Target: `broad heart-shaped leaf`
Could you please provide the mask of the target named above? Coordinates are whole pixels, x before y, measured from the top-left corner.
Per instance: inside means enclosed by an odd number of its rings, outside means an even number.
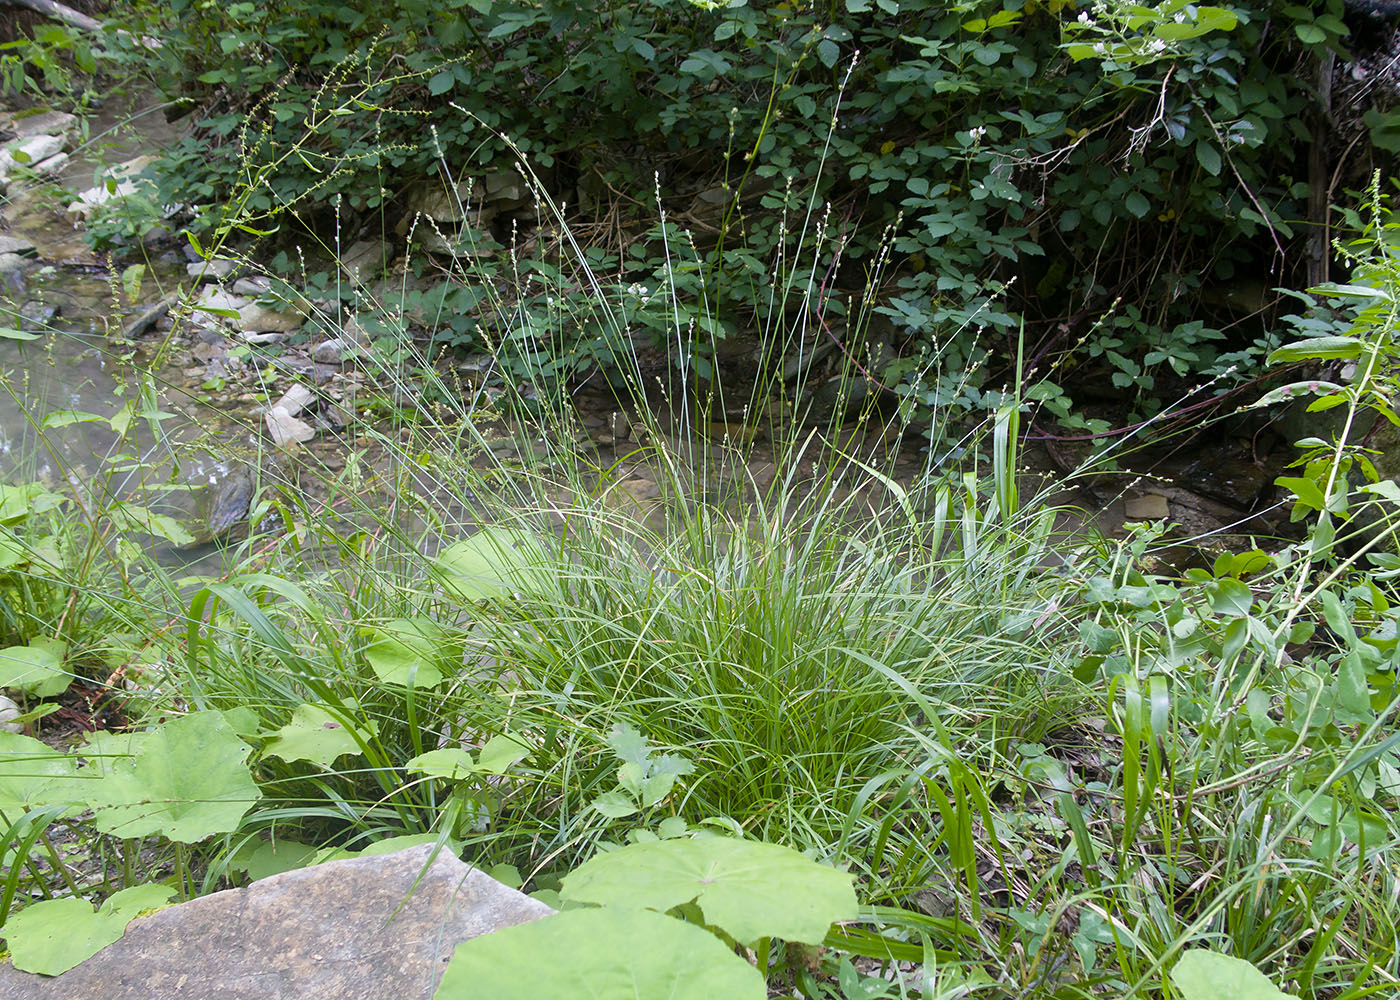
[[[84,803],[92,786],[92,780],[76,770],[74,757],[53,749],[39,741],[23,735],[0,731],[0,810],[13,822],[24,808],[65,802]]]
[[[503,596],[514,591],[536,592],[545,590],[550,578],[544,570],[545,559],[537,540],[523,531],[497,527],[488,527],[467,538],[454,543],[442,551],[434,561],[433,574],[444,590],[466,603]]]
[[[470,777],[477,773],[477,765],[469,752],[458,747],[449,747],[426,752],[411,759],[404,765],[406,770],[425,774],[430,777],[456,781]]]
[[[420,772],[431,777],[453,780],[460,780],[476,774],[504,775],[511,766],[530,756],[531,749],[511,734],[503,734],[491,738],[480,750],[478,757],[475,761],[469,752],[459,747],[446,747],[424,753],[413,758],[404,765],[406,770]]]
[[[444,677],[444,668],[450,669],[454,655],[460,661],[460,644],[452,640],[440,625],[428,618],[419,617],[411,619],[392,619],[369,631],[374,638],[365,651],[366,658],[379,680],[387,684],[428,688],[436,686]]]
[[[356,736],[365,741],[374,733],[372,723],[364,729],[357,727],[352,731],[345,726],[340,718],[321,705],[305,703],[293,710],[292,719],[278,731],[265,752],[287,761],[306,760],[329,766],[339,757],[346,754],[358,754],[362,752]]]
[[[122,937],[127,924],[143,910],[163,907],[175,893],[172,887],[160,885],[139,885],[117,892],[96,910],[86,900],[71,897],[34,903],[9,918],[3,928],[14,966],[24,971],[52,976],[58,975],[72,968]]]
[[[514,765],[526,759],[532,752],[526,744],[509,732],[491,738],[483,745],[478,755],[477,768],[483,773],[493,775],[503,775]]]
[[[816,945],[824,939],[832,922],[856,917],[857,905],[851,875],[812,861],[788,847],[720,837],[634,843],[589,860],[563,879],[561,894],[566,900],[664,911],[693,900],[698,903],[706,922],[724,930],[740,943],[750,944],[765,936]]]
[[[1206,949],[1187,950],[1170,973],[1170,978],[1185,1000],[1300,1000],[1296,995],[1284,993],[1249,962]]]
[[[245,763],[252,748],[236,736],[219,713],[208,711],[177,718],[129,742],[135,753],[131,756],[93,759],[88,767],[102,776],[91,784],[90,804],[95,812],[93,823],[100,831],[127,838],[158,834],[181,843],[196,843],[214,834],[235,831],[245,813],[261,797]],[[119,740],[101,742],[103,748],[117,748]]]
[[[507,928],[458,944],[433,1000],[544,1000],[548,998],[583,998],[607,1000],[764,1000],[766,989],[763,976],[716,937],[691,924],[645,910],[587,909],[567,911],[532,922]]]
[[[19,689],[42,698],[55,696],[68,688],[73,676],[62,668],[68,645],[58,640],[38,638],[25,645],[11,646],[0,649],[0,687]]]
[[[256,881],[278,874],[308,866],[312,864],[319,849],[315,846],[281,838],[276,841],[262,844],[248,859],[247,870],[250,879]]]

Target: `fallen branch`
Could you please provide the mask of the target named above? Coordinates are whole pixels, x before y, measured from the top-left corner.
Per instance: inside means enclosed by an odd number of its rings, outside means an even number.
[[[101,24],[96,20],[55,0],[0,0],[0,4],[6,4],[26,8],[85,31],[101,32]]]

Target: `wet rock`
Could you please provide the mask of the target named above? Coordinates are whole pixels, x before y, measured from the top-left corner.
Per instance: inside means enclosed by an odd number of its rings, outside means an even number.
[[[119,941],[63,975],[49,980],[0,966],[0,1000],[73,1000],[101,997],[105,1000],[300,1000],[304,997],[430,1000],[456,944],[495,930],[551,915],[552,909],[499,883],[443,850],[434,859],[430,845],[389,854],[341,860],[271,876],[246,888],[216,893],[133,921]]]
[[[206,364],[225,353],[221,337],[219,341],[211,342],[202,341],[195,343],[191,349],[191,355],[194,360]]]
[[[758,461],[748,467],[749,486],[755,499],[767,496],[777,476],[777,467],[773,462],[765,461]]]
[[[232,470],[212,488],[209,500],[206,530],[197,534],[201,541],[216,540],[247,520],[251,503],[256,487],[256,476],[254,468],[248,465],[240,465]]]
[[[187,272],[190,277],[203,281],[222,281],[231,275],[239,266],[239,261],[233,259],[216,257],[208,260],[202,260],[190,263],[186,267]],[[233,291],[238,294],[236,286]]]
[[[61,152],[66,142],[62,137],[45,134],[37,134],[8,144],[0,156],[0,160],[6,161],[10,172],[17,167],[33,168],[38,163]]]
[[[22,329],[32,332],[44,332],[50,329],[53,321],[58,317],[61,311],[58,305],[36,299],[27,301],[21,305],[18,311]]]
[[[1152,521],[1164,519],[1170,516],[1170,508],[1167,498],[1159,494],[1150,493],[1141,497],[1129,498],[1124,502],[1124,513],[1127,520],[1134,521]]]
[[[35,244],[28,240],[15,236],[0,234],[0,255],[13,255],[19,257],[33,257],[37,255]]]
[[[23,294],[26,289],[24,258],[15,253],[0,253],[0,294],[13,298]]]

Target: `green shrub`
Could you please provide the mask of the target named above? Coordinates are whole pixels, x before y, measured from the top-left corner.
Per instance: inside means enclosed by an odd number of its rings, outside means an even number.
[[[397,4],[393,14],[345,3],[201,5],[181,0],[170,8],[169,44],[151,57],[165,89],[197,111],[195,134],[165,159],[163,202],[215,206],[267,164],[278,164],[244,194],[244,209],[276,226],[293,206],[312,220],[339,196],[357,224],[385,228],[415,183],[454,183],[527,163],[576,226],[615,219],[597,262],[618,302],[630,286],[675,285],[657,317],[638,309],[636,329],[669,328],[674,300],[717,341],[759,334],[770,309],[772,262],[794,227],[820,229],[840,245],[786,303],[864,358],[865,319],[846,310],[890,235],[895,266],[877,295],[885,351],[873,376],[921,406],[996,407],[1007,376],[1003,346],[1024,320],[1032,365],[1043,377],[1057,360],[1064,381],[1104,380],[1148,406],[1182,382],[1259,362],[1253,334],[1223,336],[1219,301],[1254,284],[1300,283],[1308,189],[1306,120],[1319,61],[1349,35],[1339,0],[1316,9],[1259,0],[1227,7],[1078,8],[1061,0],[953,4],[932,0],[850,0],[820,4],[487,2]],[[569,331],[554,347],[566,365],[592,361],[586,346],[603,325],[571,323],[526,301],[523,336]],[[656,191],[673,229],[653,233]],[[677,363],[706,365],[704,352],[683,352]],[[456,328],[445,340],[459,344],[480,338]],[[540,221],[527,208],[519,220],[528,231]],[[946,376],[929,375],[935,355]]]

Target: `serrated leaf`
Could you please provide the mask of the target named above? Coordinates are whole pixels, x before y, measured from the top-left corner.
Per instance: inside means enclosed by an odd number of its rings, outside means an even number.
[[[88,742],[102,752],[125,746],[135,751],[131,757],[112,757],[89,765],[101,771],[101,779],[92,783],[90,803],[95,812],[93,823],[100,831],[128,838],[157,834],[181,843],[196,843],[214,834],[232,832],[261,795],[245,764],[252,748],[236,736],[218,712],[199,712],[169,721],[153,731],[133,735],[140,738]]]
[[[440,95],[452,90],[455,84],[455,78],[453,72],[449,69],[445,69],[433,75],[428,82],[429,93],[434,96]]]
[[[1206,949],[1193,949],[1185,952],[1170,973],[1171,981],[1181,993],[1184,1000],[1300,1000],[1296,995],[1284,993],[1249,962]]]
[[[625,818],[636,813],[638,808],[634,801],[622,792],[614,790],[603,793],[593,800],[591,807],[604,816],[613,819]]]
[[[330,766],[339,756],[362,753],[361,742],[370,739],[372,726],[349,728],[340,717],[321,704],[305,703],[295,708],[290,721],[278,730],[265,752],[289,762],[303,760]]]
[[[506,928],[457,945],[433,1000],[540,1000],[544,998],[588,997],[592,1000],[715,1000],[762,1000],[768,994],[763,976],[710,933],[685,922],[643,910],[582,909],[560,913],[529,923]]]
[[[802,943],[821,943],[833,922],[855,917],[857,906],[851,875],[812,861],[788,847],[720,837],[636,843],[595,857],[564,878],[561,893],[566,900],[624,907],[648,907],[662,912],[691,901],[699,905],[706,923],[717,926],[746,945],[766,936]]]

